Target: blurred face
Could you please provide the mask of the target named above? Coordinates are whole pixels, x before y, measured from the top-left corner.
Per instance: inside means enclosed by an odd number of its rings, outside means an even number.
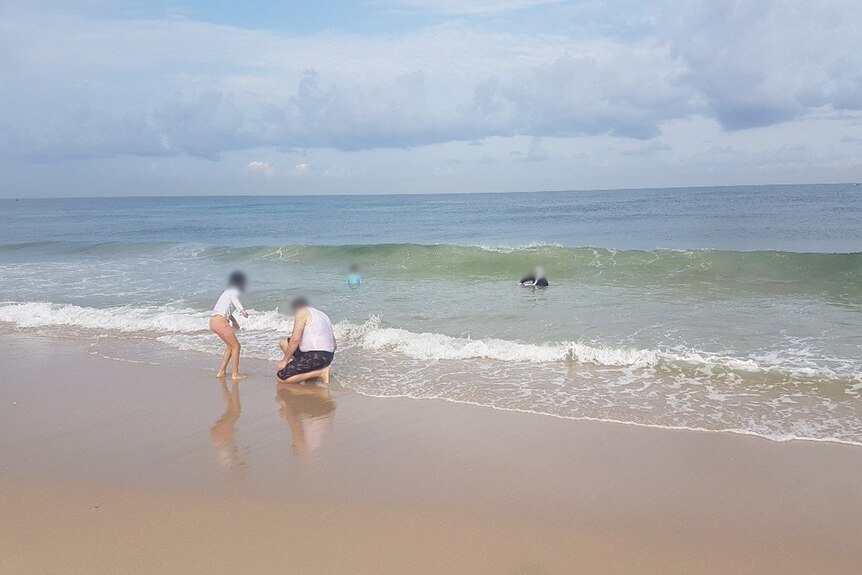
[[[539,266],[537,266],[534,271],[534,275],[537,279],[540,278],[544,277],[545,273],[543,268]]]

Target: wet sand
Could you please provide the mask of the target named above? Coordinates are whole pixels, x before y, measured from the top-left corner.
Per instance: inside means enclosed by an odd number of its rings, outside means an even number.
[[[268,363],[245,362],[250,378],[237,385],[220,383],[211,375],[217,359],[197,354],[167,355],[160,366],[99,357],[132,357],[128,342],[57,340],[15,334],[0,337],[0,360],[5,368],[0,390],[0,573],[501,573],[508,574],[619,573],[850,574],[862,569],[862,551],[856,542],[862,526],[862,448],[818,443],[776,443],[758,438],[562,420],[435,401],[366,398],[340,388],[336,363],[332,390],[277,387]]]

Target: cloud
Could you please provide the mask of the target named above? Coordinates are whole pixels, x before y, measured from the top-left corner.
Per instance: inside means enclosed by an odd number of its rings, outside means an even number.
[[[332,37],[300,39],[186,22],[117,23],[53,17],[31,17],[25,26],[0,23],[0,36],[15,56],[8,78],[11,89],[0,97],[0,114],[8,114],[21,139],[18,154],[29,159],[50,160],[127,155],[192,155],[213,159],[226,152],[260,147],[362,149],[400,148],[518,134],[541,136],[605,133],[642,137],[657,133],[662,120],[673,115],[685,98],[669,85],[679,73],[666,48],[653,43],[575,42],[559,37],[511,36],[447,26],[404,36],[364,39]]]
[[[630,156],[651,156],[657,153],[672,150],[672,147],[667,143],[654,140],[647,144],[619,151],[621,155]]]
[[[506,79],[492,78],[479,85],[476,90],[475,104],[487,130],[539,136],[574,136],[603,133],[634,138],[649,138],[658,134],[660,122],[692,113],[692,93],[680,82],[685,70],[671,58],[663,46],[650,43],[631,45],[603,42],[586,47],[577,54],[565,54],[548,63],[519,72]]]
[[[132,156],[191,156],[212,159],[229,152],[259,148],[363,150],[417,147],[456,141],[483,141],[491,137],[572,138],[602,135],[639,139],[658,137],[669,122],[695,117],[713,118],[727,130],[776,125],[825,111],[862,110],[862,3],[840,0],[811,3],[800,0],[668,0],[637,36],[518,34],[462,23],[433,26],[391,35],[326,34],[294,36],[184,20],[115,21],[5,9],[0,16],[0,65],[4,71],[0,102],[0,158],[51,161]],[[527,8],[544,2],[527,0],[457,2],[453,1],[401,0],[392,5],[469,13]]]
[[[255,160],[247,164],[246,169],[247,171],[252,173],[261,174],[269,178],[273,177],[275,174],[275,168],[266,161]]]
[[[839,110],[862,110],[862,4],[856,0],[826,0],[815,2],[804,0],[696,0],[691,2],[667,1],[658,33],[665,36],[674,53],[687,67],[686,79],[702,98],[709,113],[729,130],[772,125],[800,117],[819,107],[829,107]]]
[[[311,166],[306,163],[301,163],[294,166],[293,171],[295,175],[301,176],[305,175],[311,171]]]
[[[373,5],[415,10],[454,15],[474,15],[498,13],[522,10],[545,5],[560,3],[564,0],[377,0],[369,3]]]
[[[541,138],[532,138],[529,149],[526,155],[526,161],[544,161],[549,159],[550,157],[546,150],[544,149]]]

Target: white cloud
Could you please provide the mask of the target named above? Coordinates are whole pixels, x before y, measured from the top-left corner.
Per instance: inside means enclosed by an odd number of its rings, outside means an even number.
[[[560,3],[564,0],[372,0],[369,4],[384,6],[455,15],[473,15],[500,13],[526,9],[538,6]]]
[[[440,145],[463,152],[460,142],[508,141],[496,152],[475,146],[476,166],[496,160],[501,182],[482,172],[490,187],[510,185],[509,161],[525,175],[541,168],[521,161],[553,143],[553,156],[540,166],[549,169],[543,187],[553,187],[552,170],[565,154],[588,156],[596,174],[638,174],[655,158],[701,177],[706,162],[685,164],[695,149],[730,148],[736,152],[719,154],[723,178],[735,166],[760,175],[753,165],[776,166],[798,161],[799,153],[777,143],[810,145],[812,125],[836,130],[836,161],[828,163],[825,150],[796,166],[852,166],[851,138],[860,138],[857,110],[862,109],[862,3],[845,0],[806,2],[799,0],[665,0],[663,12],[651,14],[636,36],[608,34],[600,26],[590,34],[525,34],[492,30],[498,16],[425,27],[401,34],[371,35],[329,33],[295,36],[184,20],[114,21],[0,8],[0,161],[8,174],[34,160],[46,163],[63,160],[122,161],[134,156],[212,167],[215,163],[196,161],[230,156],[235,178],[250,155],[271,159],[275,149],[327,154],[325,160],[307,156],[318,174],[365,173],[358,156],[426,158],[428,173],[441,161],[428,150]],[[472,2],[405,0],[398,5],[444,12],[481,13],[495,7],[510,10],[538,4],[530,1]],[[680,125],[711,127],[713,143],[699,148],[702,136],[694,130],[668,137]],[[275,186],[273,167],[246,168],[262,175],[257,184]],[[367,178],[400,168],[398,162],[380,160]],[[306,157],[287,156],[282,165],[291,166]],[[743,140],[733,138],[734,130],[749,128]],[[515,159],[507,154],[513,147],[526,152]],[[540,18],[543,10],[515,15]],[[460,165],[457,173],[466,177],[470,165]],[[822,129],[819,137],[826,143],[830,131]],[[620,144],[615,138],[643,140]],[[476,182],[482,169],[473,167]]]
[[[15,56],[7,74],[9,90],[0,95],[0,113],[8,113],[10,126],[16,130],[19,155],[40,159],[82,158],[132,154],[146,156],[188,154],[213,158],[224,152],[265,146],[338,149],[403,148],[457,140],[475,140],[497,135],[572,135],[608,132],[642,138],[657,133],[660,121],[685,113],[686,89],[675,89],[681,69],[664,46],[655,42],[583,41],[557,36],[513,35],[445,26],[400,36],[360,38],[345,36],[297,38],[191,22],[108,22],[29,15],[16,25],[14,17],[0,22],[0,51]]]
[[[305,175],[311,171],[311,166],[306,163],[301,163],[294,166],[293,171],[295,175],[301,176]]]
[[[276,171],[274,167],[265,161],[256,160],[248,163],[246,167],[247,171],[252,173],[261,174],[269,178],[273,177]]]

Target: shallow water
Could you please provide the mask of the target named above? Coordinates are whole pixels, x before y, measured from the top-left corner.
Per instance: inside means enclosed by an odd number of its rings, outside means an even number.
[[[247,355],[275,358],[275,336],[290,330],[287,303],[298,294],[307,295],[337,322],[341,350],[336,366],[340,383],[368,395],[432,397],[563,417],[604,419],[638,424],[757,434],[777,440],[797,438],[862,443],[862,187],[847,185],[446,196],[155,198],[0,201],[6,217],[0,232],[0,320],[14,328],[63,336],[78,334],[157,340],[177,349],[218,353],[220,344],[206,329],[207,315],[231,269],[244,268],[252,281],[244,303],[254,311],[241,335]],[[545,290],[520,289],[514,282],[536,264],[546,267],[552,286]],[[367,284],[352,290],[343,281],[350,263],[360,264]]]

